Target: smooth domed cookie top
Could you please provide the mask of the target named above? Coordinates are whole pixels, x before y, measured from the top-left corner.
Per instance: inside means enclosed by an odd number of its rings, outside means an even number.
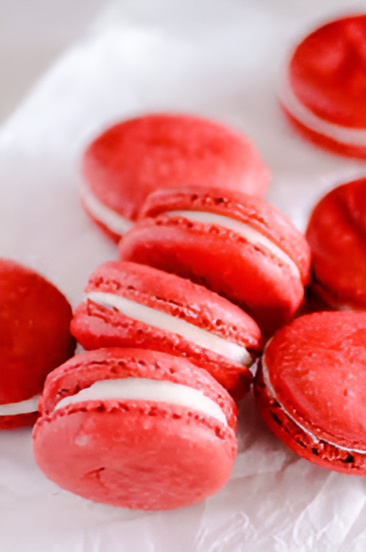
[[[268,344],[263,357],[263,368],[267,371],[269,380],[276,399],[293,418],[316,437],[344,447],[366,450],[366,312],[322,312],[303,316],[280,329]]]
[[[296,48],[289,65],[289,76],[291,88],[298,99],[317,116],[332,123],[351,128],[361,129],[366,127],[366,15],[352,15],[328,23],[309,34]]]

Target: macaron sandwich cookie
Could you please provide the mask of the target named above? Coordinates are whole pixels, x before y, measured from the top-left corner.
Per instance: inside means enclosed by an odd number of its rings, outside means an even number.
[[[60,291],[52,284],[36,272],[12,260],[0,258],[0,364],[0,429],[10,429],[33,424],[38,415],[38,402],[46,375],[74,354],[75,342],[69,330],[72,313],[69,303]]]
[[[338,312],[313,313],[298,318],[278,331],[266,347],[256,379],[255,390],[257,405],[266,424],[287,446],[304,458],[324,467],[349,474],[366,476],[366,312]]]
[[[45,475],[63,488],[88,499],[116,506],[149,510],[161,510],[180,507],[200,501],[218,491],[229,479],[236,453],[236,407],[232,397],[205,371],[197,368],[184,359],[154,351],[138,349],[107,348],[79,354],[52,372],[47,379],[40,404],[41,415],[33,430],[33,448],[36,461]]]
[[[123,121],[107,129],[94,140],[85,151],[82,162],[82,181],[81,192],[82,202],[87,212],[100,227],[117,240],[133,225],[148,194],[158,188],[177,187],[194,185],[211,186],[220,186],[260,195],[264,195],[269,179],[269,172],[260,157],[256,149],[245,136],[219,123],[189,115],[164,113],[146,115]]]
[[[182,276],[207,287],[238,305],[254,319],[265,333],[269,334],[293,317],[303,300],[304,288],[309,279],[310,255],[306,240],[287,218],[262,199],[251,195],[219,189],[186,188],[179,190],[158,190],[149,196],[142,211],[140,220],[122,239],[119,246],[120,259],[149,265]]]
[[[327,23],[313,31],[299,43],[291,54],[289,61],[284,68],[280,83],[279,98],[284,111],[302,135],[321,146],[341,154],[365,159],[366,155],[366,32],[366,14],[353,14]]]
[[[81,345],[87,350],[105,347],[136,347],[155,350],[186,358],[195,365],[206,370],[236,398],[243,396],[252,380],[250,369],[261,351],[262,341],[260,329],[252,319],[238,307],[211,291],[186,279],[146,266],[130,262],[112,261],[102,265],[93,272],[85,289],[85,298],[75,311],[70,330]]]
[[[319,201],[312,212],[308,225],[306,236],[312,250],[312,279],[309,292],[315,302],[323,306],[323,310],[336,309],[366,310],[366,178],[361,178],[334,188]]]

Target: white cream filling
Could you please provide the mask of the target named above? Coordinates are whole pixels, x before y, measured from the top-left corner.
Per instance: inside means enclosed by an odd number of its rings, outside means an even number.
[[[208,397],[201,391],[184,385],[175,383],[168,381],[163,381],[144,378],[131,378],[119,379],[101,380],[94,383],[88,388],[83,389],[74,395],[63,398],[59,401],[54,410],[66,407],[67,405],[77,403],[84,401],[122,400],[128,400],[162,402],[192,409],[214,418],[227,427],[227,420],[223,411],[219,405]]]
[[[6,416],[24,414],[35,412],[37,412],[38,408],[38,403],[41,395],[37,394],[32,398],[14,403],[2,404],[0,406],[0,416]]]
[[[273,388],[269,378],[268,369],[265,362],[265,355],[263,355],[262,362],[262,367],[263,379],[266,386],[268,392],[272,398],[280,404],[281,409],[288,418],[300,429],[315,443],[319,443],[320,441],[316,436],[296,420],[283,406],[280,402]],[[348,453],[354,452],[361,454],[366,454],[366,450],[354,449],[345,447],[331,441],[327,441],[323,438],[321,441],[335,447]]]
[[[137,321],[142,322],[165,331],[172,332],[177,334],[198,346],[203,347],[225,357],[238,364],[249,365],[252,363],[252,358],[249,352],[244,347],[228,341],[223,338],[192,324],[166,313],[119,296],[110,293],[98,292],[92,292],[86,295],[86,298],[98,304],[107,308],[115,308],[123,314]]]
[[[125,233],[135,224],[130,220],[122,216],[99,201],[89,190],[85,183],[80,184],[80,195],[87,209],[94,217],[108,228],[112,232],[119,235],[123,235]]]
[[[300,273],[296,264],[284,251],[265,236],[247,224],[226,216],[209,212],[178,210],[176,211],[169,211],[163,214],[173,217],[183,217],[189,220],[210,224],[217,225],[233,231],[237,233],[253,244],[258,244],[263,246],[272,252],[275,256],[288,265],[291,271],[294,276],[300,278]]]
[[[286,64],[282,70],[278,85],[278,95],[281,101],[293,117],[305,126],[314,131],[336,141],[347,145],[365,147],[366,145],[366,129],[362,129],[346,128],[336,124],[327,121],[317,116],[300,101],[293,92],[289,79],[288,70],[288,64]]]

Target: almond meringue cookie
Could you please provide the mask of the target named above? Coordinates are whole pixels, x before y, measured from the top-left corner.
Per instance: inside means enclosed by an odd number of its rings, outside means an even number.
[[[197,366],[208,371],[236,398],[242,397],[247,390],[252,378],[250,369],[261,351],[262,339],[260,329],[251,317],[225,299],[205,288],[180,277],[150,267],[128,262],[112,261],[102,265],[93,272],[85,289],[85,298],[75,311],[71,325],[71,331],[81,345],[87,350],[110,346],[138,347],[166,352],[178,356],[184,356]]]
[[[33,424],[38,415],[38,400],[45,379],[48,373],[73,355],[76,343],[70,332],[69,327],[72,314],[71,307],[65,297],[55,286],[33,270],[9,259],[0,258],[0,350],[1,366],[0,389],[0,429],[10,429]]]
[[[81,194],[82,202],[87,212],[100,227],[117,241],[137,218],[141,207],[149,193],[159,188],[175,188],[200,184],[207,187],[220,185],[225,188],[261,195],[265,193],[269,179],[269,172],[253,144],[243,135],[217,122],[184,114],[161,113],[146,115],[123,121],[107,129],[90,144],[84,153],[82,161],[82,177]]]
[[[152,266],[181,276],[203,285],[233,302],[254,318],[266,335],[271,335],[279,327],[290,320],[303,302],[304,288],[310,277],[310,250],[305,238],[288,219],[263,199],[234,191],[212,188],[191,187],[178,190],[158,190],[149,196],[142,210],[140,219],[121,241],[119,247],[120,259]]]
[[[158,510],[177,508],[203,500],[218,491],[229,478],[236,454],[236,407],[232,398],[207,372],[196,367],[185,359],[150,350],[122,348],[110,348],[86,352],[76,356],[52,372],[47,379],[40,403],[41,415],[33,431],[33,448],[36,462],[45,475],[63,488],[92,501],[133,509]]]
[[[283,69],[279,80],[279,100],[286,114],[302,135],[320,146],[340,154],[366,159],[366,112],[365,108],[366,94],[366,14],[353,14],[327,23],[314,30],[297,45]]]
[[[324,467],[337,471],[357,475],[366,476],[366,312],[324,312],[308,314],[297,319],[280,329],[268,344],[264,352],[254,386],[257,406],[268,427],[290,448],[305,459]]]

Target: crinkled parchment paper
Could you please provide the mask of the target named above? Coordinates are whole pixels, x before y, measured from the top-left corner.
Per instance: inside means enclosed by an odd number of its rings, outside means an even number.
[[[360,11],[364,3],[335,0],[302,0],[142,1],[125,1],[107,5],[88,35],[66,52],[44,77],[0,131],[0,254],[30,265],[52,280],[76,306],[89,273],[100,263],[117,257],[116,246],[103,236],[82,211],[77,193],[80,154],[87,143],[101,130],[121,118],[150,111],[182,111],[210,117],[230,125],[250,136],[273,173],[267,199],[303,230],[312,205],[325,191],[366,171],[365,164],[323,152],[298,137],[283,118],[276,101],[276,80],[282,63],[293,42],[321,22],[348,11]],[[148,513],[120,509],[92,503],[62,490],[44,477],[33,460],[30,428],[0,433],[0,552],[366,552],[366,480],[328,471],[295,456],[263,426],[250,395],[240,405],[238,457],[230,481],[217,495],[197,505],[172,511]]]

